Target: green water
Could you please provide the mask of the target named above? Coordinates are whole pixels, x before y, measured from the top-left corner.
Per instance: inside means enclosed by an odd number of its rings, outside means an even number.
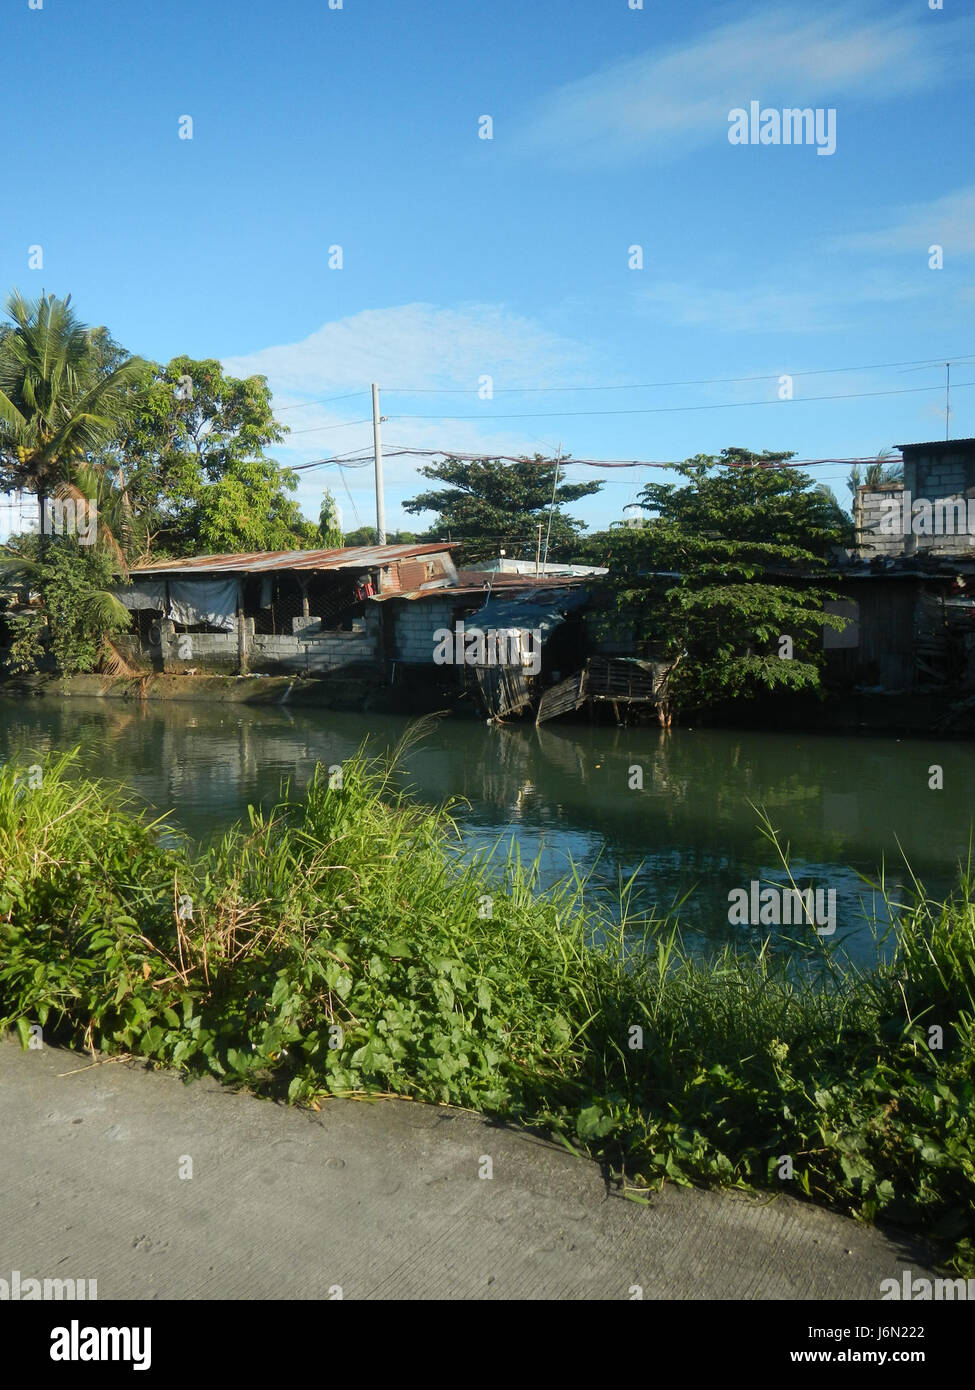
[[[760,833],[751,803],[765,807],[790,850],[795,880],[837,891],[837,933],[862,960],[874,953],[862,915],[876,906],[857,874],[876,876],[884,860],[895,884],[905,879],[898,840],[929,890],[940,891],[950,882],[955,864],[967,854],[975,797],[975,748],[973,744],[749,732],[637,729],[578,725],[496,727],[447,719],[407,759],[413,786],[421,800],[467,799],[460,823],[472,848],[515,836],[525,859],[540,853],[547,882],[564,874],[571,860],[603,885],[635,873],[644,900],[663,909],[690,892],[679,917],[692,939],[757,939],[766,929],[728,925],[728,893],[754,880],[785,881],[773,852]],[[248,804],[271,804],[283,778],[301,786],[317,762],[340,763],[369,735],[379,750],[395,742],[407,726],[407,718],[297,708],[46,698],[22,702],[0,699],[0,760],[33,760],[44,752],[80,745],[85,771],[125,782],[144,802],[202,840],[245,813]],[[944,790],[929,790],[929,765],[944,768]],[[632,767],[642,768],[643,790],[631,789]]]

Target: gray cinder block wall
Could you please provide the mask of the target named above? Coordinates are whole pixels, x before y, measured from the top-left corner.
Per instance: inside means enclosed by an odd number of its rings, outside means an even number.
[[[956,528],[960,534],[911,537],[919,551],[928,551],[938,554],[962,554],[975,549],[975,537],[968,533],[966,521],[969,499],[975,500],[975,452],[971,441],[947,442],[942,447],[923,446],[905,451],[904,472],[905,487],[914,501],[922,498],[934,502],[946,499],[956,499],[962,503]],[[947,516],[953,515],[949,507]],[[975,516],[975,504],[971,510]]]
[[[899,557],[905,555],[907,538],[900,529],[893,535],[880,533],[880,524],[889,513],[891,503],[896,502],[899,511],[902,504],[904,488],[900,483],[860,488],[854,501],[853,513],[856,526],[857,548],[862,558],[871,559],[877,556]]]
[[[900,558],[922,553],[937,555],[960,555],[975,551],[975,536],[968,531],[969,501],[975,521],[975,439],[898,446],[903,454],[904,484],[861,489],[854,507],[858,530],[858,547],[863,559],[883,555]],[[884,535],[878,529],[885,512],[884,500],[895,499],[903,509],[906,492],[912,505],[920,501],[933,503],[933,520],[940,523],[941,534],[915,534],[908,516],[908,533],[904,533],[903,520],[898,534]],[[948,524],[946,528],[940,518],[946,513]]]
[[[405,662],[432,665],[435,646],[434,634],[439,629],[449,629],[453,627],[452,614],[458,604],[457,597],[437,599],[387,602],[385,606],[393,623],[393,652],[396,659]],[[479,600],[471,605],[471,612],[481,605]]]
[[[379,615],[372,611],[354,625],[352,631],[322,630],[320,619],[296,619],[297,632],[290,634],[253,634],[253,619],[243,619],[247,626],[247,671],[256,674],[270,673],[326,675],[355,664],[379,662]],[[193,671],[210,674],[237,674],[239,670],[239,641],[237,631],[214,633],[177,633],[172,623],[164,621],[160,625],[162,638],[161,647],[144,649],[143,655],[158,658],[161,651],[164,672],[175,674]]]

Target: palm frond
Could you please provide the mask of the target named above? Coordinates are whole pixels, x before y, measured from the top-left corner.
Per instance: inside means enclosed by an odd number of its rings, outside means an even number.
[[[96,590],[87,595],[84,604],[85,615],[96,625],[104,629],[124,630],[129,625],[131,616],[126,608],[115,595],[106,590]]]

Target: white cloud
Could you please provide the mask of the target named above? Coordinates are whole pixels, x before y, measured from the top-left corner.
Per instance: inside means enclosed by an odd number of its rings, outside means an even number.
[[[532,319],[507,312],[502,306],[474,304],[448,309],[426,304],[365,311],[327,324],[297,343],[271,346],[246,356],[224,359],[224,368],[234,376],[265,375],[270,380],[277,417],[291,428],[285,443],[272,451],[284,465],[372,449],[370,382],[377,381],[381,388],[381,410],[389,419],[383,426],[388,526],[416,529],[422,520],[400,516],[395,499],[427,485],[415,472],[424,460],[394,455],[395,446],[506,454],[550,451],[554,446],[536,434],[548,422],[491,421],[492,412],[532,410],[522,397],[479,400],[478,379],[490,374],[496,386],[573,386],[592,380],[590,348],[551,332]],[[296,499],[307,516],[316,516],[323,486],[329,486],[342,507],[346,530],[357,523],[346,492],[347,485],[365,524],[372,524],[373,473],[369,468],[339,470],[333,466],[303,472]],[[451,389],[448,395],[403,395],[392,388]],[[315,398],[358,392],[350,399],[319,404]],[[399,414],[433,416],[425,420],[397,419]],[[484,419],[448,419],[452,415],[476,417],[483,413]]]
[[[619,164],[645,153],[676,153],[696,145],[727,138],[728,112],[755,99],[772,106],[825,106],[842,97],[860,100],[885,100],[930,83],[942,69],[950,40],[957,45],[964,23],[932,25],[914,13],[880,14],[863,18],[863,7],[833,6],[810,13],[807,7],[763,13],[719,27],[684,44],[644,53],[567,84],[545,98],[524,129],[519,146],[526,152],[560,157],[575,164]]]
[[[230,359],[223,365],[235,375],[266,374],[277,391],[312,394],[365,387],[373,380],[389,387],[469,387],[474,398],[479,376],[491,373],[497,384],[570,385],[582,379],[587,353],[578,343],[549,332],[529,318],[509,313],[497,305],[469,304],[451,310],[417,302],[393,308],[365,311],[327,324],[298,343],[269,347],[245,357]]]
[[[943,247],[946,263],[951,257],[975,252],[975,186],[958,190],[939,199],[901,208],[887,225],[874,231],[844,235],[835,239],[833,245],[835,249],[852,249],[886,252],[909,252],[926,256],[930,245],[938,244]]]
[[[706,327],[725,332],[807,333],[814,331],[835,331],[856,323],[858,317],[851,313],[853,305],[866,303],[898,303],[918,294],[917,288],[875,280],[872,284],[861,280],[855,287],[778,289],[749,285],[716,288],[682,282],[664,281],[651,284],[642,291],[641,300],[651,310],[656,321],[675,327]]]

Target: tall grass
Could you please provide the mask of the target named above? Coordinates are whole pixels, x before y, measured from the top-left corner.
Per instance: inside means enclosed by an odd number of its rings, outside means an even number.
[[[640,948],[627,886],[620,920],[603,913],[577,877],[541,893],[537,865],[522,865],[516,853],[469,860],[450,810],[418,808],[401,791],[396,761],[373,761],[363,751],[343,766],[340,788],[320,766],[304,794],[257,812],[204,852],[174,845],[172,829],[141,816],[108,785],[79,776],[74,754],[47,761],[38,787],[11,766],[0,771],[0,1027],[42,1025],[49,1041],[129,1053],[319,1107],[329,1096],[391,1094],[467,1107],[539,1126],[609,1163],[629,1194],[638,1198],[663,1179],[759,1186],[802,1194],[868,1221],[883,1216],[943,1241],[946,1259],[965,1272],[975,1269],[975,1125],[972,1078],[975,1055],[975,893],[966,868],[950,901],[930,902],[919,884],[900,912],[899,942],[889,959],[872,970],[837,969],[813,932],[807,949],[826,967],[817,973],[797,969],[769,946],[700,960],[686,951],[673,919],[642,919]]]

